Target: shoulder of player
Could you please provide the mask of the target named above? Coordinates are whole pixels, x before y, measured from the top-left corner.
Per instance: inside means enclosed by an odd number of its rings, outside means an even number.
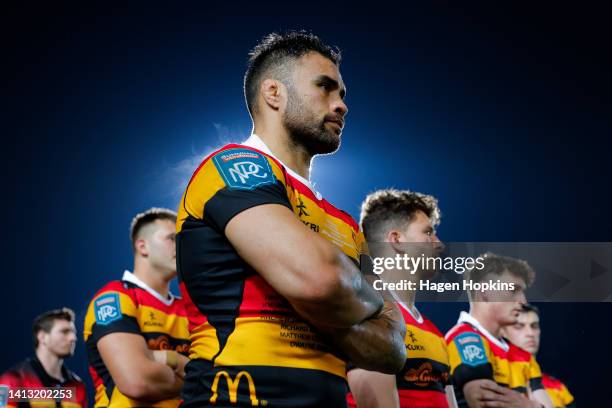
[[[542,376],[542,383],[545,388],[554,388],[559,389],[563,388],[564,384],[558,379],[555,377],[545,373],[543,373]]]
[[[469,324],[465,323],[459,323],[449,330],[444,337],[447,343],[450,344],[457,336],[468,333],[472,334],[479,337],[484,341],[486,341],[486,339],[476,328]]]
[[[261,158],[265,159],[270,166],[275,168],[281,172],[286,177],[287,173],[285,167],[278,160],[266,153],[253,147],[239,144],[228,144],[214,151],[204,158],[204,159],[196,169],[192,175],[191,180],[203,170],[208,163],[216,163],[216,168],[219,169],[218,164],[223,163],[242,158],[261,159]]]
[[[115,280],[106,284],[100,289],[96,292],[92,299],[92,301],[106,294],[123,294],[129,296],[133,301],[137,301],[136,300],[133,289],[138,287],[131,282],[120,280]]]
[[[513,356],[513,360],[524,361],[529,361],[535,358],[531,353],[508,340],[509,339],[504,339],[509,346],[508,353]]]
[[[423,320],[423,322],[419,324],[419,327],[436,335],[439,337],[444,337],[436,325],[422,313],[421,312],[421,316]]]
[[[2,373],[0,373],[0,384],[5,385],[10,385],[15,386],[22,382],[21,381],[26,370],[28,371],[31,370],[28,360],[23,360],[13,365],[9,369]]]

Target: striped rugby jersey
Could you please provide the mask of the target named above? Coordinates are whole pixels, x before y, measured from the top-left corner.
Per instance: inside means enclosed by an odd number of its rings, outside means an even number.
[[[89,369],[95,388],[95,407],[141,407],[145,406],[165,408],[177,407],[181,401],[177,398],[152,403],[134,400],[121,393],[115,384],[97,349],[97,342],[105,335],[118,332],[133,333],[143,336],[150,350],[174,350],[185,355],[189,353],[188,325],[183,300],[170,294],[168,298],[163,297],[148,286],[129,271],[125,271],[122,280],[110,282],[97,292],[89,305],[85,319],[84,335],[89,363]]]
[[[177,261],[181,292],[185,298],[192,344],[189,363],[182,396],[185,407],[219,404],[226,406],[269,406],[282,407],[343,406],[346,390],[345,362],[333,353],[314,331],[272,287],[238,255],[224,234],[225,226],[235,215],[251,207],[267,204],[279,204],[291,210],[304,225],[336,245],[357,264],[365,242],[355,221],[346,213],[338,209],[321,197],[306,180],[277,160],[260,138],[253,134],[244,144],[227,145],[207,157],[193,174],[179,206],[177,225]]]

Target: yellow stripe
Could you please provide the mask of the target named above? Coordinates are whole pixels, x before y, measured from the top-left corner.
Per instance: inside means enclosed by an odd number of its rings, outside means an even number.
[[[288,324],[291,328],[283,327],[276,321],[266,321],[254,316],[254,318],[240,318],[236,320],[236,328],[229,337],[227,343],[222,352],[215,360],[215,366],[248,366],[246,365],[287,367],[322,370],[345,378],[345,362],[330,353],[303,347],[296,347],[296,342],[306,343],[310,345],[323,344],[319,341],[310,339],[314,334],[305,323],[295,322]],[[192,332],[190,355],[191,359],[199,358],[209,360],[218,353],[219,347],[215,330],[210,324],[205,323]],[[294,338],[297,336],[305,336],[309,339]]]
[[[413,325],[407,325],[407,334],[405,338],[405,344],[407,348],[407,352],[408,358],[427,358],[449,366],[449,357],[445,341],[442,337]],[[408,331],[412,332],[417,340],[416,342],[412,342]]]
[[[326,239],[340,248],[347,255],[358,260],[361,253],[364,253],[364,240],[359,233],[355,233],[352,227],[343,220],[328,213],[315,202],[308,197],[295,190],[290,198],[294,212],[306,226],[317,232]]]
[[[156,332],[167,334],[176,339],[189,339],[188,320],[187,318],[173,314],[168,314],[158,309],[149,306],[141,305],[139,312],[138,321],[141,331],[145,333]]]

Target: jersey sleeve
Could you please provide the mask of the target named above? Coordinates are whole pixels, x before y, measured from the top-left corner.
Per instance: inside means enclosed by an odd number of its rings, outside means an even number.
[[[120,282],[115,282],[110,287],[99,292],[94,298],[89,305],[85,319],[84,332],[84,338],[86,342],[96,342],[105,335],[118,332],[140,334],[141,332],[138,322],[138,309],[135,301],[127,291],[121,290],[122,287]]]
[[[19,406],[17,402],[9,401],[9,389],[17,388],[22,386],[21,381],[19,375],[15,372],[10,370],[0,375],[0,408],[10,407],[11,408]]]
[[[542,374],[541,369],[534,356],[531,356],[530,362],[529,375],[529,385],[532,391],[540,390],[545,388],[542,383]]]
[[[179,209],[179,220],[184,219],[188,216],[207,222],[219,231],[223,232],[228,222],[235,216],[243,211],[256,206],[266,204],[280,204],[292,209],[285,185],[285,179],[283,170],[274,160],[259,152],[245,147],[238,146],[220,151],[205,160],[193,176],[183,196],[182,205]]]
[[[563,403],[564,403],[567,408],[575,408],[575,401],[573,396],[565,385],[566,384],[562,384],[560,392],[560,395]]]
[[[493,380],[494,376],[491,362],[492,360],[491,352],[487,344],[479,334],[472,332],[463,332],[450,339],[447,344],[448,349],[451,379],[452,384],[461,391],[465,384],[471,381],[481,379],[489,379]]]

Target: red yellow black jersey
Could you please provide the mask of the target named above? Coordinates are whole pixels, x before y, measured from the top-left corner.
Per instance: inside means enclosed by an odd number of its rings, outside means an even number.
[[[544,373],[542,376],[542,384],[550,398],[555,408],[574,408],[576,406],[573,395],[569,391],[565,384],[556,378],[555,378]]]
[[[396,376],[398,394],[401,408],[448,408],[448,402],[446,398],[445,388],[449,381],[450,370],[446,343],[444,337],[433,323],[422,314],[416,319],[412,314],[402,303],[398,302],[398,306],[406,323],[406,330],[405,343],[407,354],[406,362],[403,368]],[[350,392],[347,398],[348,406],[352,408],[357,406]]]
[[[357,263],[363,247],[363,238],[356,223],[348,214],[337,209],[315,192],[307,181],[276,160],[259,137],[254,135],[242,145],[228,145],[208,156],[194,173],[180,203],[177,226],[177,263],[181,290],[186,302],[192,345],[182,397],[184,407],[218,405],[227,406],[322,407],[344,406],[346,390],[345,362],[334,354],[315,332],[271,286],[239,256],[224,234],[226,224],[241,211],[263,204],[278,204],[287,207],[309,228],[340,247],[345,254]]]
[[[1,375],[0,376],[0,407],[21,407],[44,408],[87,408],[87,398],[85,385],[79,377],[67,368],[65,364],[61,367],[64,382],[50,376],[46,371],[38,359],[34,356],[16,365]],[[10,390],[14,392],[19,388],[42,388],[70,390],[70,395],[64,394],[65,398],[51,399],[32,399],[19,402],[15,395],[9,399],[11,395]]]
[[[119,391],[102,359],[96,344],[104,335],[120,332],[137,334],[143,336],[150,350],[174,350],[185,355],[189,353],[189,339],[187,318],[183,301],[180,297],[175,297],[171,294],[166,298],[157,293],[134,275],[126,271],[121,281],[110,282],[98,291],[89,305],[85,319],[84,335],[89,363],[89,370],[95,386],[95,407],[177,407],[181,401],[177,398],[151,403],[130,399]]]
[[[506,340],[497,338],[490,333],[473,317],[467,313],[462,312],[458,322],[446,335],[451,371],[451,377],[458,403],[460,407],[467,407],[463,391],[463,386],[470,381],[480,379],[491,379],[501,385],[522,393],[527,394],[528,388],[532,391],[543,389],[541,378],[542,376],[540,368],[534,357],[528,352]]]

